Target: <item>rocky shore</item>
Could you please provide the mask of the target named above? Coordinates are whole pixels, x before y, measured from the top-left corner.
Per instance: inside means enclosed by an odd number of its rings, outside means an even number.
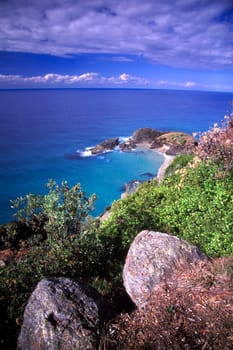
[[[163,180],[167,167],[172,163],[176,155],[181,154],[191,153],[196,146],[197,142],[191,135],[181,132],[160,132],[160,131],[148,128],[143,128],[135,131],[131,137],[124,142],[120,143],[117,138],[107,140],[96,146],[91,150],[94,154],[98,154],[98,151],[105,152],[109,151],[109,144],[114,149],[116,145],[122,151],[127,151],[127,152],[139,149],[152,150],[161,154],[164,156],[164,161],[160,167],[155,177],[159,183]],[[140,184],[140,181],[134,180],[125,185],[125,190],[120,197],[123,198],[129,194],[134,192]],[[101,222],[108,218],[112,212],[110,210],[106,210],[99,218]],[[108,146],[108,148],[104,148],[103,145]]]
[[[134,132],[132,136],[126,140],[121,143],[118,137],[108,139],[93,147],[88,149],[92,155],[99,155],[103,153],[117,149],[124,152],[128,152],[139,149],[153,150],[164,155],[164,162],[158,171],[157,178],[160,183],[163,178],[167,168],[172,162],[174,158],[177,154],[183,154],[187,153],[190,154],[197,145],[196,139],[192,136],[186,133],[180,132],[162,132],[154,129],[148,128],[140,128]]]
[[[147,148],[153,150],[169,155],[173,156],[182,153],[190,153],[197,144],[197,141],[190,135],[186,133],[180,132],[162,132],[154,129],[148,128],[140,128],[134,132],[132,136],[121,143],[119,138],[113,138],[105,140],[99,144],[91,148],[87,148],[92,155],[98,155],[115,149],[119,149],[121,151],[130,151],[134,150],[139,147]]]

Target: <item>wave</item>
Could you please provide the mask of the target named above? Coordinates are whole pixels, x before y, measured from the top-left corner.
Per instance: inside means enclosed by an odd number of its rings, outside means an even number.
[[[91,147],[86,147],[88,148],[84,148],[86,149],[82,151],[78,150],[77,151],[78,156],[81,157],[98,157],[100,160],[101,158],[100,156],[104,154],[112,152],[114,150],[107,149],[102,152],[97,154],[93,154],[91,150],[93,148]]]
[[[92,151],[91,152],[92,147],[86,147],[88,148],[84,148],[86,149],[82,151],[78,150],[77,149],[77,153],[78,153],[80,157],[89,157],[93,156]]]

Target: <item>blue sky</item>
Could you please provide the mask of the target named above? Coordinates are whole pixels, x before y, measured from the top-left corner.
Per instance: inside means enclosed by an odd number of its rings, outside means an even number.
[[[227,0],[36,0],[0,0],[0,88],[77,88],[81,87],[122,88],[159,88],[197,90],[233,91],[233,0]]]

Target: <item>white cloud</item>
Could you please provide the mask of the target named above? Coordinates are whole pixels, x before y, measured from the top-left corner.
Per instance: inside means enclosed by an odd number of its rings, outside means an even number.
[[[121,75],[117,77],[105,78],[104,78],[106,82],[110,82],[110,81],[117,85],[121,85],[123,86],[128,85],[136,87],[145,87],[147,86],[152,82],[142,77],[134,76],[131,75],[126,73],[122,73]]]
[[[188,82],[185,82],[184,86],[189,87],[193,87],[197,84],[196,83],[191,81],[186,81]]]
[[[200,84],[195,83],[197,82],[189,81],[184,82],[170,81],[162,80],[157,82],[157,85],[161,87],[168,87],[187,88],[191,88],[195,87],[199,85],[200,87]]]
[[[133,62],[133,59],[128,57],[120,56],[115,56],[111,58],[112,61],[117,62]]]
[[[4,82],[22,84],[29,84],[31,83],[35,85],[38,84],[46,84],[44,85],[56,84],[60,85],[61,84],[74,84],[82,82],[90,82],[97,81],[99,76],[98,73],[86,73],[79,75],[62,75],[53,73],[49,73],[47,74],[42,76],[38,76],[26,77],[18,75],[0,75],[0,83]]]
[[[22,79],[23,78],[19,75],[6,75],[0,74],[0,82],[16,82]]]
[[[232,29],[233,17],[232,0],[166,0],[162,1],[146,0],[112,0],[108,2],[104,0],[43,0],[39,1],[15,0],[0,1],[0,49],[8,51],[43,53],[61,56],[67,56],[82,53],[106,53],[114,55],[115,59],[119,61],[127,55],[142,55],[153,62],[171,66],[200,67],[204,68],[217,67],[227,67],[232,68],[233,64]]]
[[[56,88],[65,87],[69,88],[84,87],[102,87],[121,88],[125,87],[136,88],[145,88],[149,87],[152,88],[181,89],[192,90],[192,89],[201,90],[232,91],[232,85],[208,84],[192,81],[176,81],[162,80],[158,81],[150,80],[137,76],[133,76],[124,72],[118,76],[103,76],[96,72],[87,72],[79,75],[65,75],[53,73],[49,73],[45,75],[27,77],[20,75],[6,75],[0,74],[0,88],[38,88],[44,87],[49,88]]]
[[[214,82],[210,84],[205,83],[196,81],[175,81],[161,80],[156,82],[155,82],[153,86],[156,87],[160,88],[175,89],[196,90],[217,91],[227,91],[232,92],[233,90],[233,85],[231,84],[215,84]]]
[[[119,76],[110,76],[112,77],[103,76],[95,72],[89,72],[79,75],[63,75],[59,74],[51,73],[45,75],[28,77],[17,75],[0,75],[0,83],[8,83],[9,86],[16,84],[21,87],[27,87],[25,86],[36,87],[40,86],[47,87],[77,87],[79,86],[84,87],[91,86],[95,87],[102,86],[110,86],[115,87],[128,85],[134,87],[140,87],[145,86],[149,83],[146,79],[129,75],[130,74],[123,73]]]
[[[124,73],[119,76],[119,80],[124,81],[126,81],[130,80],[130,76],[128,74]]]

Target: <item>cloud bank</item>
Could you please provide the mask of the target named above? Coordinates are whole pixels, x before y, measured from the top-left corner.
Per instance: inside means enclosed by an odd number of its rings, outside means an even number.
[[[233,5],[232,0],[165,0],[161,1],[147,0],[84,0],[42,0],[38,1],[18,0],[1,0],[0,5],[0,50],[4,51],[25,52],[40,54],[48,54],[67,57],[85,53],[101,53],[111,54],[116,61],[127,61],[127,55],[141,56],[153,63],[176,67],[199,68],[233,68],[233,47],[232,43],[233,31]],[[95,79],[92,75],[88,79]],[[124,81],[124,75],[121,80]]]
[[[104,76],[94,72],[87,72],[79,75],[66,75],[51,73],[43,75],[27,77],[20,75],[6,75],[0,74],[0,88],[41,88],[94,88],[99,87],[106,88],[120,88],[124,87],[131,88],[142,88],[173,89],[196,90],[205,90],[228,91],[232,91],[232,86],[222,85],[206,84],[196,81],[181,81],[179,82],[170,80],[150,80],[137,76],[133,76],[124,72],[118,76]]]
[[[124,73],[118,76],[111,76],[109,77],[103,76],[95,72],[89,72],[79,75],[65,75],[53,73],[46,74],[41,76],[37,76],[27,77],[19,75],[4,75],[0,74],[0,85],[7,86],[8,83],[11,86],[20,86],[25,88],[28,87],[83,87],[81,86],[90,87],[104,87],[108,86],[117,87],[129,86],[140,87],[144,87],[148,85],[149,81],[141,77],[134,76]]]

